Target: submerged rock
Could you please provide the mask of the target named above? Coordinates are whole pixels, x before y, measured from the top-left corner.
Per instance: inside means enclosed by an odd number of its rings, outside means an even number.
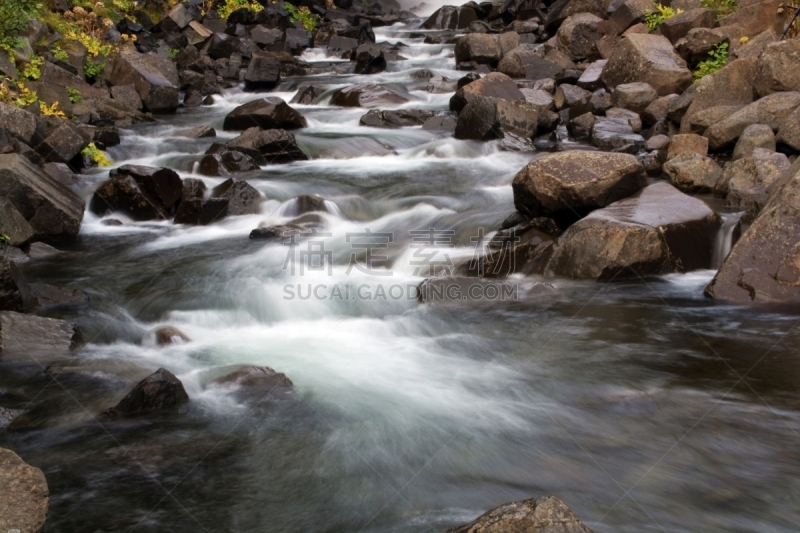
[[[12,451],[8,449],[0,448],[0,487],[2,487],[2,498],[0,498],[0,531],[7,532],[30,533],[40,533],[44,531],[45,523],[47,516],[49,500],[49,490],[44,474],[40,469],[30,466]]]
[[[631,195],[647,185],[647,178],[643,167],[634,156],[628,154],[581,151],[576,150],[542,156],[532,161],[515,176],[512,185],[516,209],[531,218],[546,216],[554,218],[564,226],[594,210]]]
[[[81,341],[80,333],[74,325],[63,320],[48,318],[8,311],[2,311],[0,315],[0,360],[7,361],[17,361],[41,363],[67,357],[75,347],[79,345]]]
[[[277,372],[272,368],[265,366],[243,366],[234,371],[212,380],[211,384],[217,385],[223,387],[238,387],[263,389],[282,388],[293,388],[293,383],[285,374]]]
[[[582,523],[562,501],[554,497],[540,497],[527,500],[504,504],[482,515],[471,523],[451,529],[446,533],[591,533],[591,530]]]
[[[388,111],[372,110],[360,118],[359,124],[363,126],[385,128],[394,128],[403,127],[420,126],[424,124],[426,120],[434,115],[433,111],[409,109],[405,110]]]
[[[294,135],[281,129],[274,129],[262,130],[258,128],[249,128],[237,137],[227,142],[226,145],[231,148],[244,151],[249,150],[255,150],[264,160],[265,164],[278,164],[308,160],[308,156],[298,146]]]
[[[720,218],[704,202],[688,196],[666,183],[656,183],[643,189],[635,195],[593,212],[571,226],[558,240],[545,270],[545,275],[581,279],[602,280],[660,274],[677,271],[687,271],[711,266],[714,239],[720,225]]]
[[[152,333],[155,341],[158,346],[165,346],[173,344],[179,344],[191,342],[190,338],[177,328],[173,326],[163,326],[155,329]]]
[[[395,105],[404,103],[410,100],[408,97],[395,90],[388,87],[369,83],[361,83],[337,90],[332,94],[330,103],[333,105],[347,107],[360,107],[371,108]]]
[[[189,397],[179,379],[164,368],[160,369],[140,382],[115,406],[105,411],[104,416],[114,417],[136,415],[169,409],[188,403]]]

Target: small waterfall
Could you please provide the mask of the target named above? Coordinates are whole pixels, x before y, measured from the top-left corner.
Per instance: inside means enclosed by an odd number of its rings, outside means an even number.
[[[718,269],[728,255],[732,247],[733,235],[739,221],[744,212],[738,212],[734,213],[720,213],[722,220],[722,224],[717,233],[715,238],[712,259],[712,268]]]

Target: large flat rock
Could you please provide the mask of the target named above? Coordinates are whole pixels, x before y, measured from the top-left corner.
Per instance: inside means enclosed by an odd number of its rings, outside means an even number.
[[[63,320],[42,317],[10,311],[2,311],[0,315],[0,360],[41,364],[61,359],[70,355],[71,350],[79,340],[79,335],[74,325]]]

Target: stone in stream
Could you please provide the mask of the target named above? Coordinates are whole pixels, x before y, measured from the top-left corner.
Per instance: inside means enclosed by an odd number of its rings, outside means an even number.
[[[324,226],[324,219],[317,214],[313,213],[307,213],[285,224],[275,225],[271,226],[261,225],[257,228],[251,231],[249,238],[257,240],[282,241],[290,237],[297,236],[309,237],[314,235],[316,231]]]
[[[6,311],[25,312],[30,306],[31,290],[21,273],[15,261],[1,257],[0,262],[0,311]]]
[[[690,151],[686,151],[666,162],[663,166],[664,173],[668,176],[671,183],[680,190],[691,193],[702,193],[713,192],[723,171],[716,162],[710,158]]]
[[[244,91],[270,91],[276,88],[280,82],[280,74],[281,62],[279,57],[257,57],[252,57],[244,77]]]
[[[233,216],[249,214],[256,214],[260,212],[260,206],[263,200],[261,193],[246,182],[237,178],[231,178],[211,190],[211,199],[219,199],[227,201],[227,205],[224,211],[220,218],[226,216]]]
[[[709,146],[711,150],[718,150],[734,143],[750,124],[766,124],[774,131],[779,131],[785,122],[800,105],[800,92],[777,92],[764,97],[748,105],[709,127],[703,135],[709,139]]]
[[[714,239],[720,226],[720,218],[704,202],[688,196],[666,183],[657,183],[647,187],[630,197],[611,204],[602,209],[594,211],[574,224],[559,238],[545,269],[545,275],[579,279],[604,280],[661,274],[678,271],[684,272],[711,266]]]
[[[387,61],[382,47],[372,44],[364,44],[358,46],[353,52],[356,63],[354,69],[354,73],[366,75],[378,73],[385,71],[387,67]]]
[[[48,318],[8,311],[2,311],[0,315],[0,360],[42,363],[64,358],[70,355],[71,351],[81,343],[81,334],[74,325],[63,320]]]
[[[216,137],[216,132],[214,128],[210,126],[200,126],[198,127],[192,128],[176,131],[173,135],[177,137],[184,137],[197,139],[200,138],[209,138]]]
[[[636,82],[644,82],[653,87],[661,97],[671,93],[679,94],[691,84],[692,75],[685,62],[674,50],[671,43],[663,36],[651,34],[628,34],[619,44],[603,70],[602,79],[608,88],[615,88],[619,85]]]
[[[248,389],[256,389],[262,392],[268,392],[273,389],[289,389],[293,388],[293,383],[285,374],[277,372],[272,368],[265,366],[243,366],[235,370],[212,380],[209,384],[227,388],[236,387]]]
[[[545,216],[553,218],[563,226],[584,216],[593,210],[603,207],[635,193],[647,185],[647,178],[643,167],[634,156],[627,154],[584,151],[577,150],[545,155],[532,161],[515,176],[512,185],[516,209],[530,218]]]
[[[528,139],[534,137],[538,129],[539,115],[538,107],[523,100],[505,100],[483,97],[474,98],[463,108],[458,117],[455,130],[456,139],[489,140],[503,138],[506,133],[512,133]]]
[[[263,97],[237,107],[226,116],[223,123],[223,130],[228,131],[242,131],[254,127],[259,127],[263,129],[281,129],[292,130],[306,127],[307,123],[304,117],[279,97]]]
[[[447,533],[586,533],[592,533],[562,501],[555,497],[541,497],[505,504],[491,510],[480,516],[471,523],[450,529]]]
[[[360,118],[359,125],[363,126],[383,128],[393,128],[417,126],[421,126],[428,119],[434,115],[433,111],[408,109],[410,110],[383,111],[377,110],[371,110]]]
[[[328,212],[328,209],[323,198],[318,195],[302,195],[295,198],[293,204],[287,209],[286,214],[288,216],[296,216],[314,212]]]
[[[234,173],[260,169],[259,162],[267,163],[261,160],[260,154],[254,150],[247,153],[237,150],[227,149],[225,145],[216,143],[207,150],[206,154],[200,159],[197,169],[198,174],[206,176],[227,176]],[[258,155],[259,161],[254,160],[253,155]]]
[[[180,381],[175,375],[163,368],[161,368],[141,381],[115,406],[107,410],[103,414],[108,417],[114,417],[138,415],[175,408],[189,402],[189,397]]]
[[[136,221],[168,219],[176,208],[182,194],[182,183],[180,177],[172,169],[132,165],[125,165],[111,171],[109,180],[103,183],[95,192],[91,199],[89,209],[100,217],[113,212],[122,212]]]
[[[325,91],[323,88],[311,85],[299,88],[297,92],[290,102],[299,104],[310,105],[314,103],[318,97],[322,95]]]
[[[716,192],[726,195],[726,206],[748,210],[742,218],[745,223],[751,222],[768,200],[774,186],[782,175],[792,166],[786,155],[762,148],[756,148],[748,156],[733,162],[726,166],[718,183]]]
[[[620,151],[628,153],[635,153],[643,149],[646,140],[639,134],[635,133],[628,118],[614,118],[609,116],[607,117],[595,117],[591,132],[591,144],[599,149],[609,151]]]
[[[109,174],[110,177],[127,176],[133,177],[145,193],[158,202],[159,206],[171,214],[181,198],[182,184],[181,178],[175,171],[168,168],[133,165],[124,165],[112,170]]]
[[[706,295],[735,303],[789,303],[796,304],[800,302],[800,217],[800,161],[796,161],[772,186],[772,191],[767,201],[750,227],[736,243],[711,282],[705,289]]]
[[[433,76],[428,81],[426,88],[427,92],[434,94],[442,94],[452,92],[455,90],[455,82],[452,82],[449,78],[441,76]]]
[[[226,147],[248,153],[248,150],[253,150],[262,156],[266,164],[278,164],[308,160],[308,156],[300,149],[293,134],[280,129],[273,129],[263,130],[254,127],[246,130],[237,137],[227,142]]]
[[[148,336],[152,336],[157,346],[165,346],[175,344],[181,344],[191,342],[190,338],[177,328],[173,326],[164,326],[157,328],[148,334]]]
[[[371,108],[401,104],[409,101],[408,97],[395,90],[388,87],[369,83],[361,83],[336,90],[333,94],[330,101],[331,105],[346,107],[360,107]]]
[[[179,77],[175,63],[168,58],[152,54],[143,54],[133,51],[122,51],[114,58],[108,80],[111,86],[133,84],[147,110],[155,113],[175,111],[179,104]]]
[[[513,100],[525,100],[525,96],[519,89],[511,78],[504,74],[496,72],[493,72],[458,89],[454,95],[450,100],[450,110],[459,112],[472,100],[479,97],[490,97],[498,99]]]
[[[72,240],[76,238],[83,218],[84,201],[71,190],[48,175],[22,155],[16,154],[0,154],[0,197],[5,198],[18,214],[12,214],[8,217],[15,217],[15,226],[19,228],[15,238],[18,240],[32,231],[33,235],[26,239],[50,241]],[[30,231],[22,222],[23,218],[30,227]],[[4,221],[1,225],[9,224]]]
[[[39,469],[29,465],[11,450],[0,447],[0,487],[2,487],[2,498],[0,498],[0,531],[20,533],[40,533],[44,531],[47,516],[49,500],[49,489],[43,472]]]

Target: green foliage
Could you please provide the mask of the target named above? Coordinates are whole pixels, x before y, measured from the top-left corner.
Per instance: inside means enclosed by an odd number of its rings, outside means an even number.
[[[305,29],[308,31],[314,31],[317,25],[318,19],[318,15],[312,14],[306,6],[302,6],[298,8],[289,2],[285,2],[284,7],[290,15],[290,21],[295,22],[300,21]]]
[[[10,237],[4,234],[0,234],[0,244],[7,245],[11,244],[10,243]]]
[[[77,103],[83,101],[83,99],[82,95],[80,91],[76,89],[67,87],[67,91],[69,96],[70,101],[73,103]]]
[[[93,79],[97,77],[102,74],[106,65],[105,63],[97,63],[97,64],[87,61],[84,65],[84,74],[87,79]]]
[[[166,50],[167,54],[170,59],[174,60],[180,52],[180,49],[172,48],[166,48]]]
[[[63,62],[68,62],[69,60],[69,56],[66,51],[59,49],[55,49],[52,51],[52,55],[57,59]]]
[[[22,70],[20,74],[23,79],[30,80],[38,80],[41,76],[41,68],[44,63],[44,58],[40,56],[33,56],[31,60],[23,66]]]
[[[81,154],[87,157],[99,166],[110,166],[114,163],[107,157],[105,153],[98,149],[94,143],[90,143],[82,150]]]
[[[664,6],[659,3],[654,2],[654,5],[657,11],[647,11],[645,15],[645,24],[650,32],[657,30],[660,25],[667,20],[682,12],[681,9],[674,10],[668,6]]]
[[[5,49],[17,47],[19,33],[25,30],[29,21],[35,17],[42,7],[41,4],[38,4],[31,0],[0,0],[0,44]]]
[[[716,10],[718,19],[734,12],[738,9],[738,5],[735,0],[701,0],[701,3],[704,8]]]
[[[254,12],[258,12],[263,10],[263,6],[256,0],[225,0],[224,5],[220,6],[217,10],[220,17],[225,20],[236,10],[244,8]]]
[[[729,45],[725,42],[720,44],[711,51],[709,53],[710,59],[699,63],[693,75],[694,81],[697,82],[705,76],[716,72],[725,66],[729,56],[728,51]]]

